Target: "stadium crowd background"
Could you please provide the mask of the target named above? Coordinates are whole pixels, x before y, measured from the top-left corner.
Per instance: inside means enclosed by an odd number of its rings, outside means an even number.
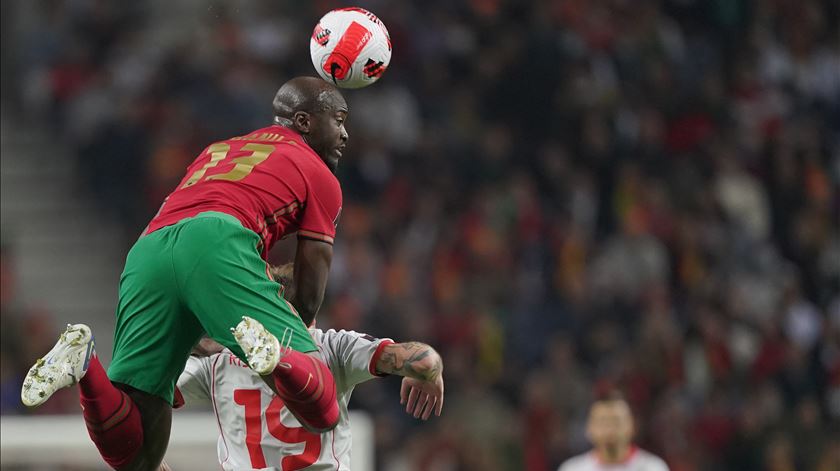
[[[600,390],[621,387],[637,415],[638,444],[662,456],[673,470],[836,470],[840,464],[840,238],[840,39],[838,3],[828,0],[611,0],[392,2],[356,1],[379,15],[390,29],[395,51],[390,69],[375,87],[348,92],[350,145],[340,169],[345,201],[326,304],[319,315],[320,325],[362,330],[377,336],[427,341],[444,357],[447,397],[443,417],[419,424],[400,411],[395,380],[359,387],[353,402],[374,414],[380,469],[550,470],[587,447],[583,433],[587,405]],[[108,217],[121,221],[127,248],[196,155],[209,142],[266,125],[275,88],[293,75],[312,75],[307,39],[319,15],[340,4],[327,1],[148,1],[52,0],[32,3],[30,21],[4,37],[4,101],[24,119],[42,124],[76,154],[80,185],[88,188]],[[10,339],[24,338],[28,308],[14,302],[14,268],[4,261],[2,412],[24,414],[18,398],[20,379],[37,354]]]

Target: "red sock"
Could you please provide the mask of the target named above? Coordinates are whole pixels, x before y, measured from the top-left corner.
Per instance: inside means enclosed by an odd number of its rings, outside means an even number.
[[[140,451],[143,441],[143,432],[140,414],[130,397],[112,384],[97,357],[93,356],[86,374],[79,382],[80,392],[80,401],[89,434],[104,460],[114,469],[118,469],[130,463]]]
[[[336,387],[334,379],[327,365],[318,359],[303,353],[295,351],[291,351],[282,358],[273,372],[274,383],[280,396],[293,414],[312,429],[319,430],[330,430],[339,422],[339,410],[336,397]]]

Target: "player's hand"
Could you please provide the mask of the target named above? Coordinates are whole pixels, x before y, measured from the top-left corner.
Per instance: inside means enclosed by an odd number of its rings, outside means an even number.
[[[403,377],[400,394],[400,404],[406,404],[406,412],[412,415],[416,418],[428,419],[434,410],[436,416],[441,416],[444,398],[444,382],[441,373],[434,381],[425,381],[408,377]]]
[[[158,467],[158,471],[172,471],[171,467],[164,461],[162,461],[159,468]]]

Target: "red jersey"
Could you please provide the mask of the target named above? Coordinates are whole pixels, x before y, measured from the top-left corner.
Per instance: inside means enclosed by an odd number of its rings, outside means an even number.
[[[333,243],[338,219],[342,205],[342,196],[339,182],[320,157],[291,129],[276,125],[254,131],[248,134],[212,144],[205,149],[188,168],[186,176],[165,200],[158,213],[144,232],[149,233],[205,211],[218,211],[234,216],[246,227],[259,235],[262,242],[260,249],[264,258],[277,240],[296,232],[298,236]]]

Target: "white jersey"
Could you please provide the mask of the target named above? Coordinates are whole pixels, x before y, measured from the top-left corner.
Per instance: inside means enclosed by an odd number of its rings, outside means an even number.
[[[226,471],[267,470],[283,471],[302,470],[350,470],[351,430],[348,411],[348,403],[355,385],[375,377],[375,363],[384,347],[393,342],[389,339],[376,339],[364,334],[348,331],[309,329],[323,359],[335,377],[340,417],[338,425],[330,432],[315,434],[305,430],[263,380],[228,350],[208,357],[191,357],[178,381],[178,388],[186,404],[205,404],[213,406],[220,432],[217,446],[219,462]]]
[[[594,452],[590,452],[573,457],[568,460],[561,465],[558,471],[669,471],[668,467],[662,459],[653,454],[638,448],[634,447],[626,460],[620,463],[604,463],[598,459]]]

